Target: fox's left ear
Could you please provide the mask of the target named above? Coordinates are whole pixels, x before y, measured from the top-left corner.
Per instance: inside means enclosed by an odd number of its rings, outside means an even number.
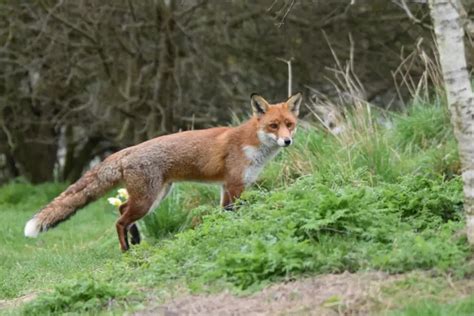
[[[255,93],[251,93],[251,104],[254,114],[258,116],[265,114],[270,107],[270,104],[261,96]]]
[[[288,109],[296,116],[300,115],[299,114],[300,105],[301,105],[303,97],[301,92],[297,92],[297,93],[291,96],[286,102],[287,106],[288,104]]]

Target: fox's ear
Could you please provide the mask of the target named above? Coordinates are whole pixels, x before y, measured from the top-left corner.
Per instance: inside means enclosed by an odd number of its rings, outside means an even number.
[[[260,116],[264,114],[269,109],[270,105],[264,98],[259,95],[255,93],[251,94],[251,104],[253,112],[255,115]]]
[[[288,106],[288,109],[296,116],[300,115],[299,114],[300,105],[301,105],[303,97],[301,92],[297,92],[297,93],[291,96],[286,102]]]

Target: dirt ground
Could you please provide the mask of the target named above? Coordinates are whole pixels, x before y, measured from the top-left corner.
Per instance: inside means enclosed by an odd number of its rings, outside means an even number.
[[[380,272],[353,274],[349,273],[325,275],[274,285],[250,296],[239,297],[227,292],[210,295],[190,295],[173,299],[166,304],[150,307],[136,313],[135,315],[164,315],[168,316],[181,315],[316,315],[321,316],[344,315],[365,315],[380,303],[381,287],[405,277],[401,275],[390,275]],[[384,308],[390,308],[390,303],[384,299]]]

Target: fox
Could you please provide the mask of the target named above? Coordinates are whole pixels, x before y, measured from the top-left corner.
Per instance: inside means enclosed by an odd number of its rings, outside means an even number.
[[[115,224],[121,251],[125,252],[130,249],[128,234],[132,245],[140,244],[141,238],[136,222],[155,209],[168,194],[175,182],[188,181],[214,183],[221,186],[220,206],[226,210],[233,210],[235,202],[246,188],[256,181],[265,164],[279,153],[281,149],[292,144],[296,128],[302,97],[299,91],[283,102],[271,104],[260,95],[255,93],[249,97],[253,114],[248,120],[235,127],[216,127],[207,129],[186,131],[157,137],[134,146],[128,147],[112,154],[88,171],[79,179],[32,217],[25,225],[24,232],[26,237],[36,237],[42,232],[54,227],[74,215],[76,211],[97,199],[119,184],[125,186],[129,196],[127,201],[119,207],[120,216]]]

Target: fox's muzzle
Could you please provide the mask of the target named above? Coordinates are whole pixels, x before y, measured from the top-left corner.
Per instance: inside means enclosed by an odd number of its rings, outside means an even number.
[[[292,139],[290,137],[287,137],[283,138],[278,138],[277,143],[280,147],[287,147],[292,144]]]

